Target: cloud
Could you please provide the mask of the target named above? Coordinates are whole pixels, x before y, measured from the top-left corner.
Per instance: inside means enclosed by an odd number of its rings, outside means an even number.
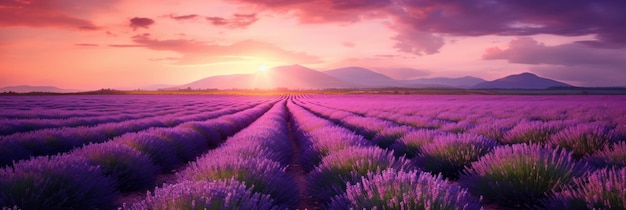
[[[431,33],[424,32],[416,30],[406,27],[401,27],[396,29],[399,33],[391,39],[393,39],[397,41],[393,47],[401,52],[413,54],[421,56],[425,54],[429,55],[433,54],[438,53],[440,48],[445,44],[445,40],[442,36],[438,36]]]
[[[75,46],[88,47],[94,47],[99,46],[98,44],[84,43],[77,43],[79,44],[74,44]]]
[[[178,21],[193,20],[198,19],[196,18],[200,17],[199,15],[195,14],[183,15],[177,16],[173,14],[170,14],[169,17],[173,19]]]
[[[143,28],[148,29],[151,24],[152,26],[155,22],[155,21],[149,18],[138,17],[134,17],[129,20],[130,21],[130,25],[129,26],[134,29],[132,30],[137,30],[137,28]]]
[[[234,14],[231,18],[215,17],[206,17],[206,21],[207,19],[212,25],[234,29],[238,29],[245,28],[252,24],[258,20],[256,14]]]
[[[91,21],[85,18],[75,15],[76,13],[66,7],[64,7],[60,4],[68,4],[68,2],[59,0],[31,0],[27,1],[19,0],[4,0],[0,2],[0,26],[5,27],[25,26],[26,27],[50,27],[66,29],[91,30],[97,30],[100,28]],[[76,6],[83,6],[84,2],[75,2]],[[108,3],[110,1],[102,1]]]
[[[256,60],[303,64],[320,62],[319,58],[314,56],[308,55],[304,53],[289,51],[272,44],[253,40],[248,40],[226,45],[211,44],[194,40],[186,39],[177,39],[161,40],[154,38],[149,34],[142,34],[131,37],[132,39],[139,47],[143,47],[154,50],[173,51],[182,55],[178,64],[184,65],[189,64],[197,64],[232,61],[237,61]]]
[[[598,48],[626,48],[626,27],[623,26],[626,21],[626,1],[593,1],[581,0],[559,1],[528,0],[520,1],[496,0],[490,1],[478,0],[450,1],[428,0],[315,0],[229,0],[235,2],[252,5],[259,9],[294,15],[304,24],[315,23],[322,23],[355,22],[369,18],[377,18],[388,20],[390,27],[399,34],[392,38],[397,41],[396,47],[398,51],[420,55],[437,53],[444,44],[442,40],[446,36],[481,36],[488,35],[521,36],[543,34],[570,36],[595,35],[595,39],[580,42],[587,45]]]
[[[262,10],[269,10],[281,13],[292,13],[296,15],[301,23],[309,24],[311,23],[344,22],[355,22],[365,18],[378,16],[388,7],[392,5],[392,0],[230,0],[230,1],[252,5]]]
[[[578,43],[574,43],[552,46],[548,46],[531,38],[523,37],[518,37],[510,42],[507,49],[495,48],[486,49],[482,59],[489,60],[506,60],[511,63],[528,64],[533,65],[530,70],[558,79],[575,83],[581,85],[594,85],[599,86],[622,85],[626,85],[626,54],[626,50],[622,49],[616,49],[594,48],[584,44]]]

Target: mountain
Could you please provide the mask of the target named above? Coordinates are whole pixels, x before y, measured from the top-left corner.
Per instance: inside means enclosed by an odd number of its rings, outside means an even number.
[[[79,92],[79,90],[63,89],[57,87],[51,86],[36,86],[22,85],[20,86],[11,86],[0,88],[0,92],[13,92],[20,93],[41,92],[60,93]]]
[[[237,74],[233,75],[222,75],[209,77],[192,82],[175,88],[176,89],[182,89],[186,88],[197,89],[230,89],[234,88],[241,89],[250,89],[253,81],[253,76],[248,74]]]
[[[251,74],[225,75],[209,77],[179,86],[178,89],[190,88],[195,89],[230,89],[234,88],[241,89],[253,89],[257,88],[264,89],[285,88],[294,89],[316,89],[339,88],[344,88],[357,87],[355,85],[345,82],[315,70],[298,65],[292,65],[288,66],[281,66],[262,72]]]
[[[460,88],[469,88],[481,83],[486,82],[486,80],[477,77],[465,76],[467,77],[453,78],[440,77],[432,78],[423,78],[411,80],[404,82],[410,86],[416,86],[414,85],[423,86],[431,85],[438,86],[444,86]]]
[[[371,70],[359,67],[347,67],[326,71],[322,73],[324,73],[338,79],[349,83],[354,84],[365,87],[388,87],[401,86],[398,81],[391,78],[383,74],[372,71]]]
[[[475,89],[546,89],[552,87],[573,87],[571,85],[553,80],[540,77],[534,74],[530,73],[524,73],[520,74],[512,75],[491,81],[481,83],[472,87]]]

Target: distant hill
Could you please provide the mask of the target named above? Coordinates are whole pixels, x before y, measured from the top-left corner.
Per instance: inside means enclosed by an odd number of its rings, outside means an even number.
[[[553,87],[572,87],[572,85],[545,78],[543,78],[531,73],[524,73],[520,74],[512,75],[491,81],[480,83],[472,87],[475,89],[545,89]]]
[[[467,77],[453,78],[440,77],[432,78],[423,78],[411,80],[406,81],[405,83],[411,86],[426,86],[430,85],[437,86],[444,86],[460,88],[469,88],[481,83],[486,82],[486,80],[477,77],[465,76]]]
[[[371,70],[359,67],[347,67],[326,71],[323,72],[323,73],[343,81],[365,87],[393,87],[402,86],[398,81],[391,78],[383,74],[372,71]]]
[[[239,89],[253,89],[257,88],[264,89],[285,88],[294,89],[316,89],[339,88],[350,88],[358,86],[340,80],[318,71],[314,70],[298,65],[276,67],[264,72],[259,72],[252,74],[225,75],[209,77],[179,86],[175,89],[193,88],[191,89],[230,89],[234,88]]]
[[[27,93],[34,92],[40,92],[59,93],[79,92],[81,90],[62,89],[57,87],[51,86],[37,86],[22,85],[18,86],[11,86],[0,88],[0,93],[5,92]]]

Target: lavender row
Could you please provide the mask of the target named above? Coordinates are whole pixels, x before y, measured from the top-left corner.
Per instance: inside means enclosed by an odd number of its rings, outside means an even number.
[[[234,108],[224,109],[211,112],[199,113],[192,115],[175,116],[162,118],[163,117],[157,117],[138,120],[132,120],[115,123],[107,123],[92,127],[83,127],[52,129],[41,130],[22,134],[16,134],[0,138],[0,167],[9,164],[13,161],[24,159],[34,156],[48,155],[65,152],[88,143],[92,143],[105,142],[112,138],[126,133],[135,132],[155,127],[172,127],[188,121],[198,121],[218,117],[225,114],[233,113],[250,108],[253,105],[248,105],[238,106],[236,104]]]
[[[194,112],[214,111],[218,106],[215,107],[191,110],[186,110],[183,114],[179,110],[175,110],[171,108],[165,109],[147,109],[139,110],[132,114],[119,114],[103,113],[99,116],[87,117],[77,117],[62,119],[0,119],[0,135],[7,135],[17,133],[22,133],[37,130],[49,128],[75,127],[82,126],[89,126],[89,127],[104,123],[111,123],[130,120],[138,120],[144,118],[176,114],[177,115],[183,115],[194,114]]]
[[[269,109],[272,104],[264,104],[232,115],[226,115],[219,118],[206,121],[188,122],[173,128],[165,128],[155,129],[141,133],[124,135],[106,143],[92,144],[65,154],[48,157],[38,157],[18,162],[11,167],[0,169],[0,206],[11,208],[36,209],[78,209],[111,208],[118,191],[126,192],[145,188],[153,185],[156,175],[162,170],[168,170],[187,161],[191,160],[208,149],[213,148],[220,144],[226,136],[232,135],[249,124]]]
[[[294,208],[298,201],[297,188],[293,178],[286,173],[285,169],[292,155],[292,148],[288,133],[286,121],[287,115],[283,101],[275,105],[265,114],[247,128],[227,139],[226,143],[202,156],[177,175],[178,183],[155,189],[144,201],[138,203],[125,205],[123,209],[179,209],[186,208],[201,209],[215,207],[223,209],[239,209],[243,208],[256,209],[275,209]]]
[[[626,139],[626,125],[617,120],[611,120],[600,122],[583,122],[576,120],[531,121],[519,119],[517,120],[511,119],[491,121],[483,122],[486,119],[463,119],[462,115],[468,115],[467,118],[472,114],[463,110],[459,110],[457,117],[448,119],[459,123],[450,123],[432,127],[425,124],[419,125],[410,121],[415,120],[420,120],[424,117],[416,116],[400,116],[396,115],[392,116],[387,115],[384,119],[389,118],[394,122],[400,122],[400,124],[408,124],[413,127],[435,129],[456,133],[462,133],[467,132],[485,136],[491,139],[497,140],[503,144],[530,143],[537,143],[550,145],[554,147],[562,147],[572,151],[577,158],[591,155],[608,144],[613,143],[621,139]],[[368,111],[358,111],[358,106],[350,106],[350,109],[344,102],[328,100],[324,106],[318,105],[319,102],[310,103],[308,106],[313,108],[328,117],[341,121],[347,121],[348,126],[357,126],[353,129],[361,129],[365,126],[358,126],[359,122],[345,116],[349,116],[358,114],[364,114],[376,115],[376,112]],[[369,125],[371,133],[375,133],[384,127],[384,123],[376,122],[382,120],[375,119],[369,121],[377,123]],[[343,107],[333,114],[333,109],[327,107]],[[402,128],[391,128],[396,130],[396,133],[401,133]],[[366,115],[361,118],[370,118]],[[361,108],[365,108],[362,104]]]
[[[370,209],[377,208],[384,209],[388,208],[395,209],[480,209],[479,200],[470,195],[468,191],[455,184],[448,183],[440,176],[434,177],[429,174],[416,171],[410,162],[402,157],[398,158],[394,157],[391,152],[374,147],[370,142],[346,129],[335,125],[329,121],[318,117],[294,104],[289,104],[289,109],[293,114],[301,139],[305,139],[309,144],[305,145],[302,163],[312,162],[315,168],[309,173],[308,178],[309,193],[324,204],[327,209]]]
[[[132,114],[135,110],[139,110],[148,107],[155,109],[164,109],[178,107],[189,107],[202,106],[223,100],[229,98],[225,98],[216,97],[212,98],[182,97],[177,98],[165,96],[24,96],[16,97],[6,96],[0,98],[0,107],[6,111],[0,114],[0,119],[62,119],[76,117],[96,117],[105,114]]]

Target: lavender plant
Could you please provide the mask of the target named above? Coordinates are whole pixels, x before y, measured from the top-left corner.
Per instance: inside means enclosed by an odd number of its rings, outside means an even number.
[[[115,142],[108,142],[106,143],[88,145],[71,153],[73,155],[81,156],[86,158],[90,164],[100,167],[103,174],[111,177],[116,180],[116,188],[122,192],[126,192],[143,189],[154,184],[156,175],[160,169],[153,164],[148,156],[125,145],[122,145]]]
[[[616,140],[615,134],[607,127],[596,124],[580,124],[575,126],[569,127],[551,136],[550,141],[551,144],[557,146],[573,151],[574,157],[579,158],[590,155],[601,149]]]
[[[561,149],[552,149],[536,144],[516,144],[497,147],[490,153],[484,156],[477,161],[472,163],[465,173],[460,176],[459,180],[462,185],[467,187],[474,195],[483,196],[486,202],[494,202],[503,206],[519,208],[523,207],[527,208],[541,205],[539,201],[549,195],[552,190],[556,190],[572,182],[574,178],[582,176],[588,170],[587,166],[574,160],[570,153]]]
[[[201,181],[197,182],[187,181],[171,185],[167,185],[161,188],[156,188],[153,193],[148,193],[146,199],[141,202],[130,205],[126,205],[122,208],[131,210],[134,209],[140,210],[147,209],[161,210],[182,209],[197,210],[210,209],[222,210],[233,209],[257,209],[261,210],[278,209],[283,209],[286,207],[275,206],[273,200],[267,195],[253,192],[244,184],[235,180],[227,180],[216,181]]]
[[[373,147],[350,147],[325,157],[319,166],[309,173],[307,177],[307,181],[309,188],[309,193],[314,197],[324,202],[328,202],[332,196],[338,195],[344,192],[348,183],[353,184],[369,173],[388,169],[401,170],[409,170],[413,168],[411,163],[407,160],[403,158],[395,158],[392,153],[382,149]]]
[[[436,174],[441,173],[444,177],[452,179],[457,179],[461,171],[472,162],[477,160],[489,152],[499,144],[493,140],[485,138],[481,136],[469,134],[448,134],[446,135],[440,135],[434,138],[433,142],[428,143],[421,147],[421,154],[414,159],[417,166],[426,171]]]
[[[554,192],[550,200],[548,200],[546,206],[555,209],[626,209],[626,169],[617,169],[605,168],[592,173],[587,177],[583,177],[575,179],[572,185],[565,186],[562,190]]]
[[[204,181],[233,179],[244,183],[255,192],[266,194],[270,195],[276,202],[290,206],[294,206],[297,202],[297,188],[295,183],[286,173],[284,167],[277,162],[264,158],[243,159],[235,155],[226,156],[221,154],[218,158],[209,153],[190,165],[188,168],[180,172],[177,176],[180,181],[190,180],[195,181]]]
[[[372,140],[375,144],[382,148],[387,148],[394,143],[398,139],[399,139],[407,133],[413,130],[411,127],[405,126],[393,126],[385,129],[376,134],[376,135]]]
[[[114,141],[127,146],[144,153],[149,156],[153,163],[161,168],[162,171],[166,172],[172,169],[176,166],[181,164],[183,162],[176,157],[176,152],[173,145],[166,140],[158,136],[148,133],[138,133],[136,134],[128,134],[115,139]]]
[[[417,130],[407,133],[403,137],[399,139],[393,144],[390,147],[395,153],[397,156],[401,156],[406,155],[407,158],[411,158],[415,157],[421,153],[421,147],[425,144],[432,142],[435,137],[441,135],[445,134],[447,133],[435,130],[430,130],[420,129],[422,130]]]
[[[13,167],[7,167],[0,170],[0,206],[7,207],[11,207],[16,206],[22,209],[85,209],[106,208],[113,200],[116,194],[114,189],[115,185],[112,178],[104,176],[100,168],[92,165],[85,159],[79,156],[65,155],[48,157],[43,156],[15,163]]]
[[[551,122],[529,121],[522,121],[506,133],[500,143],[508,144],[527,143],[539,143],[541,144],[546,143],[550,140],[550,136],[558,132],[564,125],[558,122]]]
[[[465,189],[456,184],[450,183],[445,180],[440,176],[434,177],[427,173],[421,173],[414,171],[405,172],[387,169],[379,173],[369,173],[366,177],[362,177],[360,181],[347,187],[346,193],[333,198],[328,208],[331,209],[437,209],[481,209],[480,200],[474,197]]]
[[[626,141],[622,141],[612,144],[606,145],[603,149],[598,151],[592,155],[586,158],[587,161],[600,168],[605,167],[609,167],[622,168],[626,167]]]

